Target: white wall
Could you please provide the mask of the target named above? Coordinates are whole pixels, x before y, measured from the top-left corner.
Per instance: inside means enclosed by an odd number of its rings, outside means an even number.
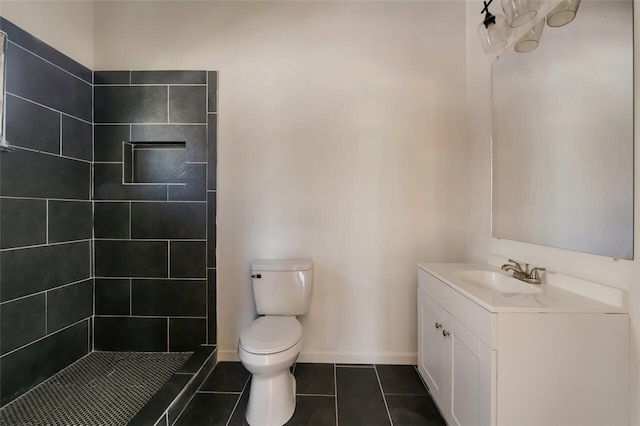
[[[94,19],[94,1],[14,1],[0,0],[0,15],[5,18],[88,68],[93,69]]]
[[[95,69],[219,69],[218,194],[218,338],[222,360],[234,357],[240,331],[255,317],[248,266],[251,258],[310,257],[314,262],[315,285],[311,312],[303,318],[304,338],[302,360],[354,362],[416,362],[416,265],[419,260],[459,261],[465,256],[466,184],[465,63],[464,2],[96,2]]]
[[[631,337],[631,359],[632,369],[630,377],[631,395],[631,425],[640,424],[640,287],[638,282],[640,262],[621,260],[518,242],[491,238],[491,57],[483,53],[476,34],[477,27],[481,21],[482,1],[468,0],[466,13],[467,27],[467,99],[469,134],[469,204],[470,212],[468,226],[468,260],[474,262],[486,262],[491,254],[523,260],[535,265],[545,266],[551,272],[558,272],[628,290],[630,299]],[[640,158],[638,154],[638,132],[636,131],[635,234],[636,260],[640,245],[640,198],[637,194],[640,189]],[[634,7],[635,34],[634,53],[636,80],[640,74],[640,7]],[[640,117],[636,107],[636,129],[640,126]],[[635,100],[638,102],[640,92],[636,84]]]

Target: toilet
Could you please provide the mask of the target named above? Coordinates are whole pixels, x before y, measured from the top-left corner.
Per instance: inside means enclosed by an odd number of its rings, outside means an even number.
[[[308,259],[288,259],[286,260],[256,260],[251,263],[251,275],[257,314],[262,315],[241,332],[238,348],[238,356],[243,365],[252,375],[246,419],[251,426],[282,426],[291,418],[295,410],[296,400],[296,381],[290,370],[302,348],[302,327],[296,316],[306,314],[310,308],[312,289],[312,261]]]

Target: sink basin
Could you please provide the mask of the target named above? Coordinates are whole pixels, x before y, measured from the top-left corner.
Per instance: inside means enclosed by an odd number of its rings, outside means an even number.
[[[465,270],[463,271],[455,271],[454,275],[465,282],[475,286],[493,290],[505,293],[538,293],[542,290],[535,285],[526,283],[499,272],[483,270]]]

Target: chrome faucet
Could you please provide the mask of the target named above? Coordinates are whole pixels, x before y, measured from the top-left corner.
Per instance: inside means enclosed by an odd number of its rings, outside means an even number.
[[[529,269],[529,264],[525,263],[524,268],[517,262],[511,259],[509,259],[507,264],[502,265],[501,269],[504,271],[513,271],[513,277],[519,280],[532,284],[541,284],[541,279],[539,275],[539,271],[546,271],[546,268],[536,267]]]

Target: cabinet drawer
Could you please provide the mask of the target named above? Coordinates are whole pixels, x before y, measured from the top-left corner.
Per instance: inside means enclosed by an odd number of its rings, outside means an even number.
[[[431,297],[450,314],[466,327],[486,345],[492,349],[496,349],[495,333],[496,327],[497,315],[486,310],[462,294],[425,271],[419,268],[419,277],[418,281],[420,289],[424,291]]]

